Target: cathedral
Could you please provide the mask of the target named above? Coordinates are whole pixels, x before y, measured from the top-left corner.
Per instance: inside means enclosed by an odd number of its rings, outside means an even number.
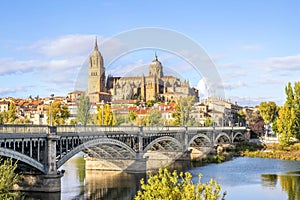
[[[163,67],[156,54],[153,61],[150,63],[148,75],[144,75],[131,77],[119,77],[109,76],[106,78],[103,58],[98,48],[97,39],[94,46],[94,51],[90,54],[88,69],[88,82],[87,93],[90,98],[91,102],[95,103],[104,101],[105,102],[111,102],[119,100],[128,100],[130,99],[147,101],[151,100],[168,101],[176,101],[183,97],[190,96],[194,96],[196,102],[199,102],[198,91],[196,88],[191,88],[188,81],[182,81],[178,78],[173,76],[165,76],[163,72]]]

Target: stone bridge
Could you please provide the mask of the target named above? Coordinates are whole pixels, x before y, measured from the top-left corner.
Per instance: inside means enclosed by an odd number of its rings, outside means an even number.
[[[23,166],[26,171],[34,171],[35,174],[39,173],[45,175],[46,179],[38,177],[44,181],[39,185],[48,184],[52,184],[51,180],[59,180],[62,175],[57,169],[75,155],[82,151],[89,155],[90,161],[101,160],[110,163],[107,167],[113,167],[122,170],[146,170],[142,163],[145,163],[146,155],[150,152],[158,152],[167,154],[171,152],[175,155],[174,160],[179,157],[191,147],[213,147],[218,144],[222,143],[232,143],[248,139],[248,136],[246,127],[153,127],[123,126],[114,127],[102,126],[56,126],[58,127],[27,125],[0,125],[0,156],[5,157],[9,157],[18,160],[19,165]],[[57,183],[54,182],[51,190],[61,190],[54,187]],[[39,190],[44,191],[44,189]]]

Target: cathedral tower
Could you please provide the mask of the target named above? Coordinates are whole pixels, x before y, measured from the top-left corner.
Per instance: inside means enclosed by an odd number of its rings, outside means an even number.
[[[98,49],[97,39],[96,37],[94,48],[94,50],[90,56],[89,60],[88,71],[88,84],[87,93],[90,98],[91,102],[100,102],[99,95],[102,92],[106,92],[105,81],[106,77],[105,74],[105,70],[102,56]]]
[[[150,63],[149,72],[149,76],[156,76],[158,78],[162,78],[163,76],[163,71],[161,62],[158,59],[156,54],[155,52],[155,57],[151,64]]]

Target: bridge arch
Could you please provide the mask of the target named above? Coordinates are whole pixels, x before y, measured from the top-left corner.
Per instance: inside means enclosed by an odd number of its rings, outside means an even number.
[[[176,139],[172,137],[168,136],[165,136],[158,138],[149,143],[144,150],[144,154],[145,153],[149,150],[155,145],[157,144],[158,145],[163,148],[159,143],[165,141],[170,142],[177,146],[178,149],[183,150],[183,147],[181,143]],[[174,147],[170,145],[169,145],[168,146],[172,148]]]
[[[229,142],[227,143],[231,143],[232,142],[230,136],[226,133],[222,132],[218,134],[214,142],[216,144],[220,143],[219,142],[219,139],[223,138]]]
[[[16,151],[10,150],[12,149],[8,149],[2,148],[0,146],[0,155],[3,156],[13,158],[19,161],[21,161],[35,168],[45,174],[47,173],[45,168],[43,164],[30,157]]]
[[[210,146],[211,144],[211,139],[204,133],[200,133],[196,135],[191,138],[191,139],[188,143],[187,147],[190,147],[191,146],[193,142],[199,142],[203,144],[204,144],[201,139],[205,139],[203,140],[206,141]],[[200,140],[197,140],[198,139]]]
[[[73,149],[60,159],[57,163],[57,168],[61,167],[62,165],[75,155],[80,152],[87,148],[103,144],[110,144],[119,146],[125,149],[134,157],[136,157],[136,152],[127,145],[124,143],[115,139],[102,138],[100,139],[90,140],[78,146]]]
[[[245,134],[244,134],[240,132],[236,132],[236,134],[235,132],[232,140],[234,140],[231,142],[234,142],[238,139],[246,140]]]

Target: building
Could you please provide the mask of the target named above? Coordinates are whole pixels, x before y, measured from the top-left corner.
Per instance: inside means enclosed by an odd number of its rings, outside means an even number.
[[[6,113],[9,109],[10,102],[8,101],[1,101],[0,104],[0,112],[2,112],[6,111]]]
[[[148,75],[144,75],[132,77],[120,77],[108,76],[106,80],[103,58],[98,48],[97,41],[96,39],[94,49],[89,58],[88,75],[88,84],[87,93],[93,103],[102,101],[109,102],[119,100],[142,100],[146,102],[150,100],[171,101],[176,101],[183,97],[190,96],[194,96],[196,102],[199,101],[198,96],[198,89],[190,87],[190,86],[188,81],[182,81],[178,78],[173,76],[165,76],[163,72],[163,67],[156,54],[153,61],[150,63]]]
[[[103,57],[98,49],[97,39],[96,38],[95,43],[94,50],[90,56],[89,60],[88,71],[88,80],[87,95],[89,96],[90,100],[92,103],[101,102],[102,100],[106,102],[111,101],[111,95],[107,92],[105,84],[106,79],[105,72]]]
[[[69,100],[73,102],[74,101],[75,102],[79,100],[81,96],[85,95],[85,93],[86,92],[82,91],[75,90],[75,91],[68,93],[68,96]]]
[[[200,105],[206,105],[207,107],[206,111],[204,110],[202,106],[202,112],[205,111],[205,117],[210,117],[215,124],[215,125],[220,126],[234,126],[237,121],[237,112],[243,108],[236,103],[232,103],[228,100],[221,98],[216,98],[210,97],[208,98],[203,100]],[[204,119],[200,120],[203,121],[203,120]]]

